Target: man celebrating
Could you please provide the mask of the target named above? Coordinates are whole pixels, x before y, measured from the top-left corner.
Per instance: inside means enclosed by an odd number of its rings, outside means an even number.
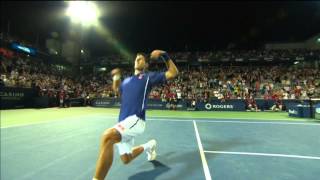
[[[95,174],[93,180],[103,180],[107,174],[112,164],[113,158],[113,145],[116,144],[119,150],[120,157],[124,164],[128,164],[145,150],[149,161],[154,160],[156,157],[155,146],[156,148],[156,141],[152,140],[139,146],[134,147],[134,137],[141,134],[145,131],[145,115],[147,98],[153,86],[164,83],[168,80],[175,78],[178,74],[178,70],[174,63],[165,51],[155,50],[150,55],[150,60],[164,61],[168,69],[166,72],[157,73],[155,72],[151,72],[145,73],[144,71],[148,65],[149,57],[142,53],[138,53],[135,60],[134,71],[134,75],[125,79],[121,83],[121,74],[119,69],[114,69],[111,73],[113,77],[113,90],[121,96],[121,105],[120,109],[119,122],[113,127],[104,131],[102,135],[100,150],[96,166]]]

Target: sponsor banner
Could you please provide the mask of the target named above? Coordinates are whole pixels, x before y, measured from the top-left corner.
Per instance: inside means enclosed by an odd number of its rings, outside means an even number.
[[[288,109],[288,112],[289,116],[294,117],[302,117],[303,114],[301,110],[303,109],[299,108],[298,109],[298,105],[294,106],[293,106]]]
[[[121,105],[120,101],[119,99],[109,98],[96,98],[92,100],[92,106],[97,107],[120,107]],[[170,109],[171,106],[169,102],[163,102],[160,100],[149,99],[147,103],[147,109],[157,109],[161,110]],[[177,103],[177,110],[186,110],[186,104],[183,100],[182,102]]]
[[[246,107],[245,101],[241,100],[227,100],[223,101],[219,100],[213,100],[211,101],[206,103],[204,102],[199,102],[196,104],[196,108],[197,110],[206,111],[244,111],[246,110],[245,105]]]
[[[115,99],[111,98],[96,98],[92,100],[92,106],[97,107],[113,107],[115,103],[114,102]]]
[[[43,108],[50,107],[54,107],[58,105],[56,98],[37,97],[35,90],[30,88],[23,88],[1,87],[0,90],[1,105],[1,109],[29,108],[39,107]],[[246,105],[245,100],[241,100],[237,99],[223,101],[215,99],[208,102],[197,102],[195,107],[191,107],[190,102],[188,104],[187,100],[183,100],[179,101],[176,105],[176,110],[188,110],[190,109],[198,111],[246,111]],[[311,103],[316,104],[314,109],[311,109],[310,106],[311,105],[309,100],[302,101],[296,100],[283,100],[284,109],[288,112],[290,116],[305,117],[320,117],[320,101],[314,101]],[[111,98],[96,98],[91,100],[91,105],[95,107],[110,107],[119,108],[121,104],[119,99]],[[147,109],[157,109],[162,110],[171,109],[173,105],[168,102],[163,102],[160,100],[153,99],[149,99],[147,103]],[[263,111],[268,110],[275,104],[275,101],[271,100],[256,99],[257,104],[259,109]],[[73,98],[69,100],[71,106],[82,106],[85,101],[81,98]]]
[[[21,108],[29,108],[33,106],[33,99],[36,95],[36,91],[34,89],[28,88],[21,88],[5,87],[1,87],[0,90],[1,105],[1,109]]]
[[[70,98],[69,101],[71,107],[82,106],[84,105],[84,99],[82,98]]]
[[[320,120],[320,103],[319,103],[315,105],[315,118]]]
[[[316,114],[320,114],[320,104],[317,104],[315,107],[315,112]]]
[[[233,99],[235,100],[228,100],[224,101],[218,100],[212,100],[208,102],[197,102],[194,109],[200,111],[246,111],[246,104],[244,100]],[[284,110],[290,112],[289,114],[297,114],[298,110],[297,107],[304,108],[305,115],[307,115],[310,109],[309,101],[304,101],[301,105],[301,101],[295,100],[283,100]],[[119,99],[107,98],[97,98],[92,100],[92,106],[97,107],[120,107],[120,103]],[[147,109],[153,109],[164,110],[172,108],[169,102],[163,102],[160,100],[149,99],[147,103]],[[275,100],[269,100],[257,99],[256,101],[259,109],[263,111],[268,110],[275,104]],[[177,110],[188,110],[188,105],[187,101],[182,101],[177,104]]]
[[[311,108],[310,104],[305,104],[305,103],[303,104],[298,104],[294,106],[291,106],[288,110],[289,116],[295,117],[306,118],[311,118],[315,117],[317,109],[317,107]]]

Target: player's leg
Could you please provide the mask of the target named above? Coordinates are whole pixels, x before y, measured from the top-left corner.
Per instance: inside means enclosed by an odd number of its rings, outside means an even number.
[[[155,150],[156,146],[156,140],[152,139],[154,140],[151,140],[146,143],[139,146],[133,147],[131,153],[126,153],[121,155],[120,157],[124,164],[128,164],[129,163],[144,152],[144,151],[146,152],[148,157],[147,156],[148,161],[150,161],[155,160],[157,155]],[[123,147],[119,147],[123,145],[118,145],[120,151],[121,151],[120,149],[124,149]]]
[[[113,158],[113,145],[121,141],[121,136],[119,132],[114,128],[113,128],[106,130],[103,134],[101,140],[100,150],[99,155],[96,166],[96,170],[94,178],[97,180],[103,180],[107,174],[112,164]]]
[[[152,154],[151,150],[155,152],[153,152],[152,160],[155,159],[156,154],[155,153],[156,140],[151,140],[148,142],[144,144],[134,147],[134,141],[136,136],[140,135],[144,132],[145,126],[145,122],[142,120],[136,120],[135,116],[133,119],[130,118],[123,125],[131,128],[126,128],[126,135],[123,136],[123,140],[119,143],[117,145],[120,155],[120,157],[124,164],[127,164],[133,160],[137,157],[143,152],[146,151],[148,156],[148,161],[152,157],[148,154]],[[134,123],[134,125],[131,124]]]
[[[126,164],[127,164],[133,160],[141,154],[142,154],[143,151],[144,153],[144,147],[142,146],[136,146],[138,147],[134,147],[132,150],[132,153],[126,154],[121,155],[120,157],[123,163]]]

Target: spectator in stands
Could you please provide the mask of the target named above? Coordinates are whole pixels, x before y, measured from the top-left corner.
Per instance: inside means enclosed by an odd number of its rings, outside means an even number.
[[[252,95],[247,95],[246,101],[247,111],[256,111],[256,112],[260,111],[258,108],[257,104],[255,100]]]
[[[191,101],[191,108],[194,110],[196,110],[196,102],[197,102],[195,98],[194,97]]]
[[[177,103],[181,102],[182,98],[182,93],[180,89],[180,88],[176,90],[177,98]]]
[[[66,92],[64,103],[65,101],[64,106],[66,108],[71,106],[70,99],[70,95],[67,93]]]
[[[283,103],[280,97],[276,96],[274,100],[275,100],[275,103],[271,108],[272,111],[282,111],[283,109]]]
[[[5,78],[6,80],[5,75],[1,75],[0,82],[0,87],[4,87],[5,85]]]
[[[64,107],[65,103],[64,99],[65,101],[65,94],[64,90],[60,90],[59,95],[59,106],[60,108]]]

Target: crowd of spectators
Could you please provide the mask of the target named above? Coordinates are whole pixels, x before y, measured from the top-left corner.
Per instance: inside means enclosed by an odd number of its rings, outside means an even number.
[[[3,86],[10,87],[33,88],[37,90],[37,95],[40,96],[48,96],[46,97],[61,99],[61,95],[64,98],[68,97],[71,98],[83,98],[87,100],[97,97],[108,97],[113,96],[113,92],[111,90],[111,80],[108,75],[100,74],[95,75],[89,74],[77,76],[73,76],[72,73],[61,66],[52,64],[46,64],[39,59],[25,56],[26,57],[16,57],[12,59],[8,59],[2,56],[1,59],[1,75],[0,84]]]
[[[167,84],[164,88],[160,87],[154,89],[151,93],[151,98],[168,99],[173,96],[185,99],[196,99],[202,101],[208,101],[209,98],[226,99],[245,99],[247,96],[252,95],[256,98],[273,99],[277,97],[285,99],[307,99],[312,94],[319,97],[320,95],[320,77],[319,70],[313,67],[305,68],[299,68],[283,66],[269,66],[237,67],[213,67],[209,66],[185,69],[181,69],[179,77],[175,80]]]
[[[187,51],[183,52],[169,52],[171,57],[176,60],[185,60],[190,61],[195,60],[204,61],[209,60],[207,61],[218,60],[241,60],[239,59],[246,60],[286,60],[293,59],[297,60],[312,59],[320,59],[320,50],[312,49],[293,49],[295,50],[289,49],[270,50],[264,49],[257,49],[255,50],[221,50],[201,51],[191,52]],[[110,55],[103,58],[108,61],[115,62],[119,61],[124,58],[119,55]]]
[[[291,50],[287,49],[283,50],[268,50],[262,49],[264,50],[243,50],[221,51],[199,52],[197,52],[196,56],[200,59],[278,59],[283,60],[291,58],[297,59],[314,57],[320,58],[320,51],[318,50],[304,49],[299,49]]]
[[[277,98],[286,99],[307,99],[311,94],[315,97],[320,97],[320,77],[319,68],[312,65],[301,67],[293,65],[278,65],[267,65],[261,66],[257,65],[243,66],[191,66],[187,65],[179,66],[180,75],[174,80],[170,81],[165,85],[156,87],[150,92],[150,98],[173,102],[175,104],[183,99],[207,102],[210,98],[223,99],[244,99],[251,95],[255,98],[273,99]],[[69,71],[57,65],[44,63],[41,59],[30,57],[24,55],[9,59],[1,56],[1,86],[36,88],[39,96],[44,96],[60,98],[62,91],[65,96],[72,98],[83,98],[87,100],[97,97],[115,97],[111,87],[112,81],[109,72],[95,73],[74,76],[70,70]],[[297,50],[288,55],[289,50],[279,51],[260,51],[235,51],[229,54],[229,51],[211,52],[197,52],[195,57],[205,59],[214,56],[220,57],[231,56],[262,56],[269,57],[303,56],[303,54],[313,55],[319,55],[319,51],[305,50]],[[172,59],[181,58],[187,58],[193,54],[189,53],[177,52],[179,53],[172,53]],[[133,73],[133,67],[123,68],[123,77],[127,77]]]

